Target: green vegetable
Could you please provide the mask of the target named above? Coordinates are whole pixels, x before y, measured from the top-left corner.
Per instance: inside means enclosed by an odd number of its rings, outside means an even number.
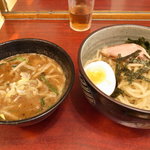
[[[17,60],[20,61],[27,61],[27,59],[23,57],[17,57],[7,60],[8,62]]]
[[[41,107],[44,107],[45,106],[45,102],[43,97],[40,99]]]
[[[58,92],[57,88],[53,87],[55,86],[51,84],[46,78],[44,73],[43,72],[40,76],[40,80],[44,82],[47,86],[49,89],[49,90],[55,92],[58,96]]]
[[[7,64],[5,63],[1,63],[0,66]]]
[[[18,65],[16,64],[12,65],[12,67],[14,68]]]

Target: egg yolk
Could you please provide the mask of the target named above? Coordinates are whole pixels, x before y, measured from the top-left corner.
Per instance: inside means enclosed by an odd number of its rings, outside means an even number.
[[[86,72],[87,75],[91,81],[95,84],[100,83],[105,80],[106,76],[106,74],[104,70],[105,69],[99,68],[92,68],[94,69],[91,68],[89,69],[87,69]]]

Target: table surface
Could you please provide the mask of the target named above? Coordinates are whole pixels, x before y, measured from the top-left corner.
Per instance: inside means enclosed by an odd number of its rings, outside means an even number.
[[[148,0],[140,0],[131,2],[131,0],[95,0],[95,5],[94,9],[96,10],[100,10],[100,11],[104,10],[109,11],[149,11],[150,9],[150,1]],[[13,11],[40,11],[63,10],[68,10],[68,0],[17,0],[17,2],[14,8],[13,7]]]
[[[77,59],[78,50],[81,43],[86,37],[89,34],[99,28],[106,26],[118,24],[136,24],[141,25],[150,26],[150,22],[148,21],[93,21],[92,26],[90,30],[85,32],[76,32],[70,29],[68,24],[68,20],[6,20],[5,23],[0,31],[0,43],[10,40],[21,38],[38,38],[48,40],[55,43],[65,49],[66,51],[71,57],[75,66],[75,82],[72,90],[67,98],[64,102],[56,111],[52,116],[41,122],[33,126],[25,127],[21,128],[12,126],[5,126],[1,125],[0,138],[0,149],[3,150],[47,150],[47,149],[54,150],[150,150],[150,144],[149,140],[150,136],[150,130],[146,130],[136,129],[125,127],[121,125],[117,124],[101,114],[96,111],[87,101],[81,89],[78,76],[79,74]]]

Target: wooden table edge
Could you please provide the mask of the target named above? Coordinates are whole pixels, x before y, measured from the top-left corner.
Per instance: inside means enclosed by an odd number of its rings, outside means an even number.
[[[68,11],[58,11],[40,12],[36,12],[32,11],[34,12],[6,12],[2,13],[6,20],[7,19],[67,19],[69,18],[69,14]],[[150,20],[150,11],[94,11],[92,16],[94,20],[95,19],[99,19],[97,20],[104,19],[138,19],[136,20],[143,19]]]

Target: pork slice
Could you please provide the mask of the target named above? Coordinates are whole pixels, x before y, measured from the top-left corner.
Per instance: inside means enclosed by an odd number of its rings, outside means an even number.
[[[150,57],[148,53],[146,51],[142,46],[132,43],[127,43],[129,44],[123,44],[109,47],[102,49],[101,52],[104,56],[117,57],[120,53],[121,57],[125,57],[125,56],[129,55],[138,50],[142,50],[141,51],[139,55],[140,58],[145,58],[145,56],[150,59]]]

